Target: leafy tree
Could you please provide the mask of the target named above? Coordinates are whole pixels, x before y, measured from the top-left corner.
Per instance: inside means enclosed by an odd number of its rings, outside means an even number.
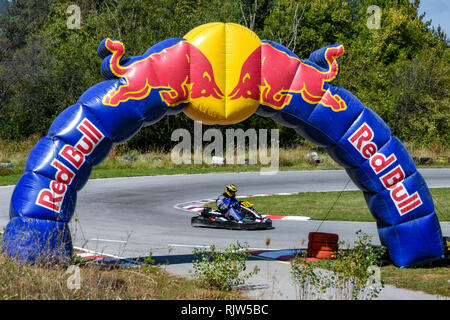
[[[8,49],[13,50],[22,47],[26,44],[26,39],[29,34],[31,34],[40,28],[44,23],[50,7],[54,1],[24,0],[14,0],[7,2],[5,1],[2,5],[2,10],[0,13],[0,28],[2,35],[8,39],[7,45]]]
[[[316,49],[334,43],[343,43],[347,53],[340,59],[342,72],[335,82],[353,93],[366,105],[377,111],[401,140],[427,144],[450,146],[449,131],[449,40],[440,27],[433,29],[425,14],[419,15],[420,1],[362,0],[180,0],[81,0],[76,3],[81,9],[81,29],[67,29],[68,7],[74,3],[69,0],[9,0],[0,14],[0,138],[20,140],[34,133],[44,135],[53,119],[64,109],[75,103],[83,92],[93,85],[103,80],[99,73],[100,61],[96,54],[97,45],[105,36],[123,40],[127,48],[127,56],[140,55],[156,42],[173,37],[181,37],[193,28],[201,24],[218,21],[231,22],[247,25],[263,39],[270,39],[286,45],[304,60]],[[182,113],[175,116],[170,116],[143,130],[127,143],[125,147],[146,150],[154,148],[170,150],[172,143],[169,138],[173,129],[181,127],[193,130],[193,122]],[[281,146],[295,145],[304,141],[292,129],[281,127],[272,120],[254,116],[234,126],[218,127],[222,130],[229,128],[280,128]],[[366,23],[371,14],[366,11],[371,4],[381,8],[381,29],[369,29]]]
[[[338,1],[330,0],[315,0],[317,1],[303,0],[298,1],[292,0],[279,0],[266,20],[264,29],[261,36],[266,39],[270,39],[279,42],[295,52],[300,58],[307,58],[311,52],[324,46],[335,43],[342,42],[351,32],[350,20],[351,21],[350,11],[344,1],[341,5]],[[298,36],[294,37],[295,29]]]

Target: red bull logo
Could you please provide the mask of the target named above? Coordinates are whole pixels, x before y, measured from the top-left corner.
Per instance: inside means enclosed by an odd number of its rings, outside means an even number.
[[[84,164],[86,156],[90,155],[99,144],[104,139],[105,135],[91,122],[85,117],[76,128],[83,135],[74,146],[66,143],[58,154],[75,168],[78,169]],[[74,180],[76,173],[55,157],[51,163],[51,166],[55,168],[56,172],[53,180],[50,181],[49,188],[42,189],[39,193],[35,203],[40,206],[50,210],[56,213],[60,212],[68,187]]]
[[[343,46],[329,47],[324,54],[329,67],[327,71],[323,72],[316,68],[308,64],[302,62],[301,60],[273,47],[271,44],[264,43],[250,55],[243,65],[238,83],[229,95],[232,100],[243,98],[260,99],[261,103],[272,107],[276,109],[281,109],[290,103],[292,97],[292,93],[300,93],[303,99],[309,103],[314,104],[320,103],[325,106],[330,108],[334,111],[341,111],[347,108],[345,101],[337,94],[333,94],[328,90],[324,89],[324,84],[333,80],[336,76],[338,72],[338,66],[336,58],[343,54]]]
[[[375,174],[380,175],[379,179],[382,184],[389,192],[390,197],[395,205],[400,216],[402,216],[410,212],[423,204],[422,200],[417,191],[410,195],[403,183],[406,176],[405,172],[394,153],[390,153],[389,157],[378,151],[378,147],[373,141],[375,137],[374,130],[365,122],[347,139],[359,153],[363,157],[369,161],[369,164]],[[399,163],[394,168],[390,169],[394,163]]]
[[[126,78],[126,84],[122,85],[116,90],[110,90],[103,99],[103,105],[116,106],[130,99],[139,100],[146,98],[150,93],[152,89],[160,89],[161,99],[169,106],[174,106],[185,102],[189,102],[191,98],[208,97],[213,97],[217,99],[222,99],[224,95],[216,83],[212,66],[204,54],[194,46],[186,41],[182,41],[171,47],[166,48],[161,52],[152,54],[147,57],[125,66],[120,66],[120,60],[126,51],[122,42],[107,39],[105,45],[109,51],[113,53],[110,62],[110,70],[115,76]]]
[[[348,109],[346,103],[339,94],[333,92],[327,84],[336,78],[339,67],[336,59],[344,53],[343,45],[326,47],[319,55],[323,55],[324,64],[321,68],[303,61],[287,52],[268,43],[264,43],[255,35],[249,34],[247,29],[233,24],[227,24],[226,33],[223,24],[212,24],[207,28],[201,27],[192,31],[182,40],[162,50],[128,63],[121,63],[125,50],[124,43],[107,38],[103,44],[109,53],[106,74],[111,74],[123,80],[118,87],[110,90],[102,99],[103,105],[116,106],[131,99],[142,100],[149,96],[152,90],[158,90],[161,100],[168,106],[174,106],[184,103],[190,103],[182,110],[192,119],[210,124],[230,124],[242,121],[250,116],[263,104],[279,110],[290,104],[294,94],[300,94],[303,100],[311,104],[320,104],[336,112]],[[237,37],[239,41],[234,40],[233,45],[227,49],[242,53],[238,55],[223,54],[222,46],[224,37]]]

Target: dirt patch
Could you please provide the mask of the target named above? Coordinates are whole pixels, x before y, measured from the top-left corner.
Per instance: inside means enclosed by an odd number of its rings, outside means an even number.
[[[400,279],[400,277],[396,277],[391,276],[387,277],[383,277],[383,280],[392,281],[396,281]]]
[[[435,274],[425,274],[421,276],[423,279],[427,280],[438,279],[443,277],[443,275]]]

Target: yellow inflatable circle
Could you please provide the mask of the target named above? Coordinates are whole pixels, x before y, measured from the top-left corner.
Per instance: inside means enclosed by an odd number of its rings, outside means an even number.
[[[239,81],[241,69],[247,57],[261,45],[261,41],[257,35],[249,29],[237,24],[231,23],[210,23],[194,28],[183,37],[202,52],[210,62],[213,69],[215,82],[223,94],[223,98],[219,99],[213,96],[205,97],[191,98],[189,103],[184,110],[184,113],[193,120],[200,121],[205,124],[220,124],[224,125],[238,123],[248,118],[256,111],[259,106],[259,100],[251,99],[230,99],[230,93]],[[191,72],[198,72],[195,68],[194,62],[192,62],[192,68]],[[210,77],[210,75],[204,74],[203,76]]]

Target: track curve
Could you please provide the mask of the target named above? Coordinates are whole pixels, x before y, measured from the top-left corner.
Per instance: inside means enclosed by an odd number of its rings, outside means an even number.
[[[274,230],[248,232],[199,228],[191,228],[190,223],[191,214],[175,208],[177,204],[198,199],[214,198],[221,193],[224,185],[231,183],[238,185],[239,194],[251,194],[317,191],[342,191],[349,178],[344,170],[315,170],[313,171],[283,171],[273,175],[262,175],[258,172],[153,176],[122,178],[98,179],[91,180],[79,194],[75,217],[71,223],[74,246],[83,247],[100,252],[104,252],[128,257],[147,255],[150,251],[154,254],[168,254],[172,247],[186,248],[186,252],[191,253],[193,247],[215,245],[219,248],[225,247],[237,240],[248,243],[251,248],[266,248],[266,239],[270,238],[270,249],[289,249],[302,247],[301,240],[307,241],[307,236],[310,231],[315,231],[321,222],[312,220],[308,221],[274,221]],[[326,221],[320,227],[320,231],[339,233],[340,240],[353,241],[355,237],[355,232],[359,229],[373,236],[374,243],[379,243],[375,222],[346,222]],[[450,187],[450,169],[422,169],[421,172],[430,188],[443,187]],[[13,190],[12,186],[0,187],[0,226],[6,226],[9,220],[8,214],[9,200]],[[444,235],[450,235],[450,222],[440,223]],[[351,181],[345,190],[359,190]]]

